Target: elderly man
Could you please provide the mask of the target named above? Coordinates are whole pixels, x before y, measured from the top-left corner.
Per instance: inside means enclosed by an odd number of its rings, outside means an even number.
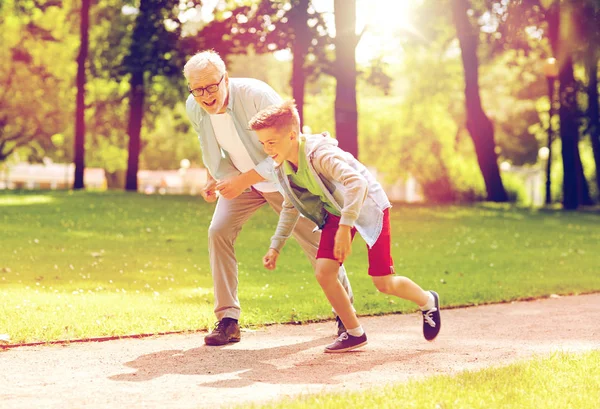
[[[213,331],[204,338],[207,345],[222,345],[240,340],[239,320],[241,309],[237,294],[238,280],[238,269],[234,249],[234,242],[244,223],[262,206],[267,204],[280,214],[283,198],[273,180],[273,160],[264,151],[254,131],[248,130],[248,122],[258,111],[283,101],[270,86],[259,80],[240,78],[229,78],[224,62],[215,51],[203,51],[193,56],[185,65],[184,72],[191,93],[186,102],[187,114],[199,138],[203,161],[210,176],[201,194],[207,202],[218,201],[209,228],[209,255],[214,287],[215,311],[218,322]],[[307,219],[300,219],[292,233],[315,268],[320,232],[314,232],[315,225]],[[338,272],[338,279],[352,300],[352,291],[343,265]],[[340,319],[336,318],[339,334],[345,331]],[[217,191],[221,194],[217,201]]]

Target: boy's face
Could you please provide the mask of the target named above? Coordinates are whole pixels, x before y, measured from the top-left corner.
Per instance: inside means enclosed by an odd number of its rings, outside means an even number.
[[[256,132],[265,152],[279,165],[286,160],[293,160],[297,155],[297,147],[295,143],[297,137],[296,132],[285,129],[269,128],[256,131]]]

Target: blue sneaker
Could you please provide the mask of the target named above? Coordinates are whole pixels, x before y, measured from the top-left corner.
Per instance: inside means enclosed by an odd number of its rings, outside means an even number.
[[[325,349],[325,353],[340,353],[349,351],[363,346],[367,344],[367,340],[366,333],[358,337],[353,336],[345,332],[337,338],[335,342],[329,345]]]
[[[423,317],[423,333],[426,340],[430,341],[434,340],[437,336],[440,330],[441,326],[441,322],[439,302],[439,298],[438,294],[434,291],[429,291],[433,296],[435,300],[435,306],[429,310],[425,311],[422,311]]]

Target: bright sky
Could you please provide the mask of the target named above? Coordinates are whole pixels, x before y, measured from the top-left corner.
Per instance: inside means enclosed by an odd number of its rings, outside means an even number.
[[[374,58],[381,56],[390,61],[399,58],[397,40],[394,39],[394,33],[401,31],[416,31],[411,22],[414,15],[414,9],[419,1],[411,0],[356,0],[357,10],[357,33],[361,32],[366,25],[368,26],[356,50],[356,58],[359,63],[365,63]],[[327,23],[332,27],[334,26],[334,18],[333,14],[334,6],[334,0],[313,0],[313,4],[318,12],[326,12]]]
[[[356,50],[356,55],[358,63],[365,63],[376,57],[383,56],[387,62],[392,62],[400,58],[398,43],[394,34],[400,31],[418,33],[417,29],[411,24],[414,16],[414,9],[421,0],[356,0],[357,10],[357,33],[359,33],[367,26],[366,30]],[[206,0],[200,17],[195,9],[186,11],[179,19],[183,21],[201,19],[206,21],[212,19],[212,11],[220,0]],[[334,0],[312,0],[312,3],[317,11],[323,13],[328,24],[334,31]],[[282,60],[291,59],[290,51],[281,51],[276,53],[277,58]],[[181,0],[185,9],[184,0]]]

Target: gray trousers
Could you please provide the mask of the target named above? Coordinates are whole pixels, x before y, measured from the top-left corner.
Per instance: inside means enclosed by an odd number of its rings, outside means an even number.
[[[209,229],[209,255],[214,287],[215,315],[219,321],[225,317],[239,319],[241,310],[238,295],[238,267],[234,249],[234,243],[245,222],[262,206],[267,203],[279,214],[282,208],[283,198],[279,192],[265,193],[253,189],[231,200],[219,197]],[[301,216],[293,232],[294,236],[314,267],[316,263],[316,257],[320,236],[320,231],[313,232],[316,224]],[[353,302],[353,293],[344,267],[341,266],[338,275],[338,279],[350,297],[351,302]],[[265,254],[268,248],[269,243],[265,243]],[[262,258],[263,254],[256,256]]]

